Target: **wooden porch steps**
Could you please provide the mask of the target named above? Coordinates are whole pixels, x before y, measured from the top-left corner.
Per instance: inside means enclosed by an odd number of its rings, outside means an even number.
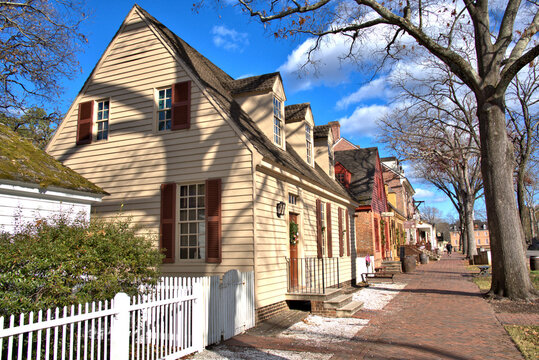
[[[381,265],[381,267],[376,269],[377,272],[382,272],[388,274],[392,274],[401,273],[402,271],[401,266],[401,262],[399,261],[392,261],[384,260]]]

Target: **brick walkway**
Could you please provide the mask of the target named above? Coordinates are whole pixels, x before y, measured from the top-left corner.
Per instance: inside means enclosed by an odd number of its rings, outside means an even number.
[[[305,341],[247,335],[240,335],[226,342],[230,346],[244,346],[262,349],[273,349],[329,353],[333,354],[333,359],[515,359],[523,359],[490,307],[481,297],[477,286],[470,281],[462,258],[454,254],[452,258],[444,257],[441,261],[419,266],[414,273],[398,275],[398,280],[405,281],[409,284],[381,311],[370,313],[368,317],[362,317],[361,310],[356,316],[370,319],[369,324],[357,333],[354,339],[345,342],[329,344],[323,348],[315,346]]]

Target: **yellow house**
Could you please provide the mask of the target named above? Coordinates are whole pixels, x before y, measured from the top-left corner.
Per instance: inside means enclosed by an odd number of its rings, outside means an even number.
[[[285,106],[286,96],[279,72],[243,79],[233,79],[136,4],[129,13],[68,111],[47,149],[51,155],[104,189],[111,195],[95,208],[99,216],[113,216],[120,208],[153,235],[166,256],[162,269],[164,274],[194,276],[220,274],[232,269],[255,272],[255,304],[259,320],[285,308],[287,300],[300,298],[298,293],[324,293],[327,289],[348,283],[354,278],[355,247],[353,214],[357,204],[334,178],[331,146],[334,139],[325,127],[316,127],[309,103]]]

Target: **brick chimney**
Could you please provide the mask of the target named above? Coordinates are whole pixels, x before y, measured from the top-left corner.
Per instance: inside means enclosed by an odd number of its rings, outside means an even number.
[[[340,139],[340,123],[337,121],[333,121],[328,123],[331,127],[332,134],[335,142]]]

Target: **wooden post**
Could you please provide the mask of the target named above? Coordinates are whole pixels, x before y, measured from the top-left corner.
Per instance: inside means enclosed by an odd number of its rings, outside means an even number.
[[[111,331],[111,359],[122,360],[128,360],[129,350],[129,316],[130,300],[128,295],[124,293],[118,293],[114,298],[114,310],[117,312],[113,319]]]

